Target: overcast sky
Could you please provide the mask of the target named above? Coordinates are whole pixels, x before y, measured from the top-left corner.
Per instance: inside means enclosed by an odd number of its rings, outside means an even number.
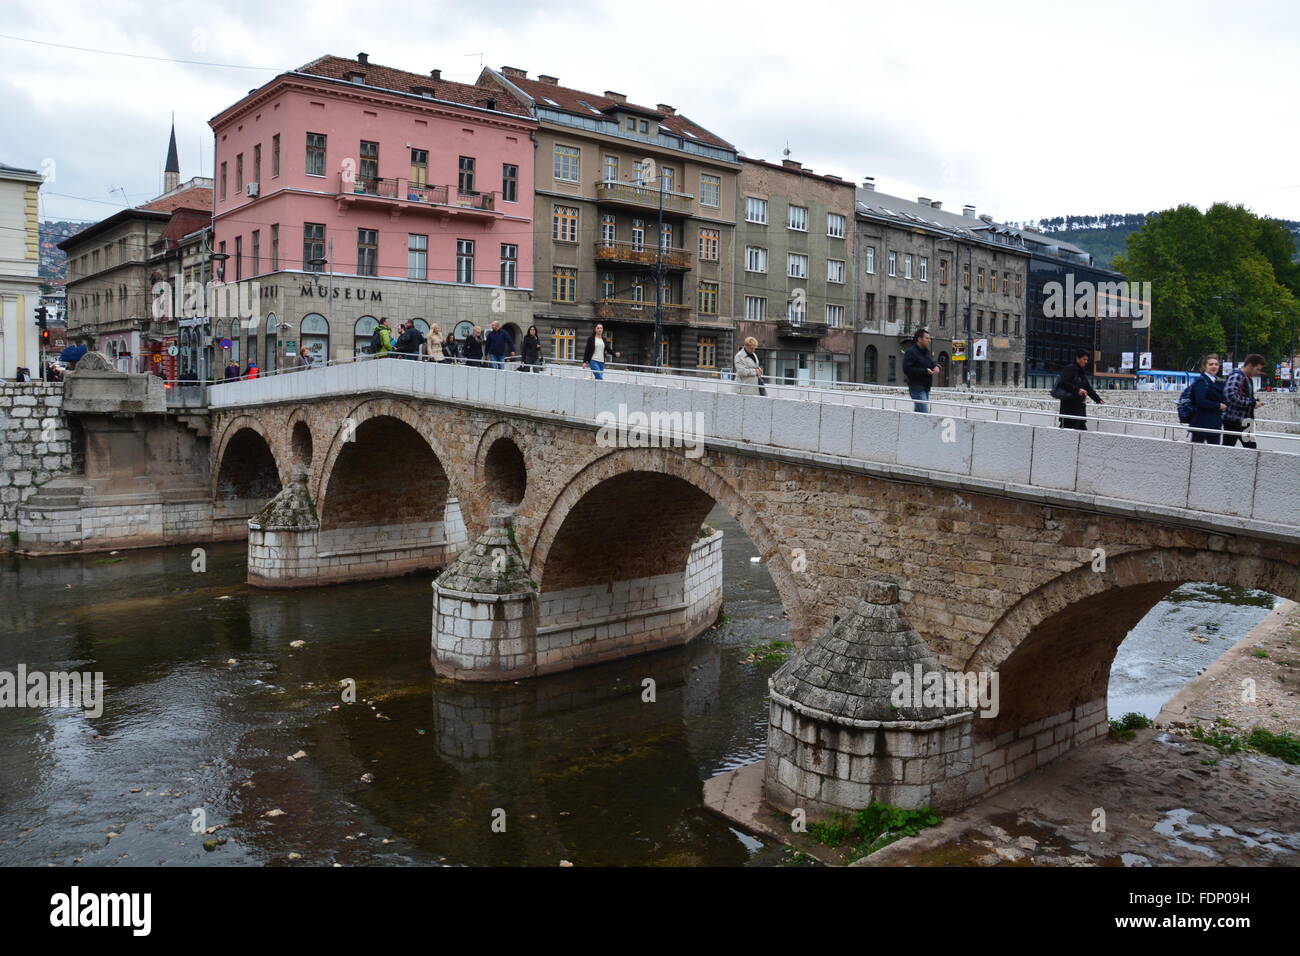
[[[480,64],[517,66],[587,91],[619,90],[642,104],[668,103],[755,157],[778,161],[786,144],[803,164],[857,181],[870,174],[885,193],[942,199],[948,209],[971,203],[1000,220],[1020,221],[1056,215],[1147,211],[1184,203],[1240,202],[1263,214],[1300,220],[1300,132],[1294,101],[1300,86],[1300,5],[1293,2],[966,2],[699,2],[695,0],[613,0],[428,2],[253,0],[145,2],[138,0],[6,0],[0,33],[50,43],[161,58],[152,60],[75,51],[0,38],[0,162],[54,173],[41,193],[44,218],[99,219],[122,207],[122,193],[135,205],[159,193],[170,113],[175,111],[182,177],[212,173],[209,118],[282,70],[296,68],[325,53],[369,52],[372,62],[472,82]],[[242,69],[174,63],[167,58],[262,68]]]

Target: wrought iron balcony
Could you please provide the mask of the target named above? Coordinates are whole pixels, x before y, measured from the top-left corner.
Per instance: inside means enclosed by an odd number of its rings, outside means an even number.
[[[655,304],[653,300],[648,301],[625,299],[607,298],[595,300],[595,317],[599,319],[611,319],[641,321],[653,323],[655,319]],[[664,321],[676,323],[689,321],[690,308],[682,304],[664,302],[662,316]]]
[[[827,334],[829,326],[825,323],[814,323],[786,320],[777,322],[777,336],[784,338],[811,339],[820,339]]]
[[[642,185],[615,180],[603,180],[596,183],[597,202],[631,207],[643,210],[658,209],[662,198],[663,208],[668,213],[680,215],[693,215],[694,195],[662,190],[658,186]]]
[[[631,265],[639,267],[653,267],[657,262],[659,250],[652,244],[640,243],[624,240],[596,240],[594,257],[598,262],[614,265]],[[693,263],[693,254],[684,248],[664,247],[663,252],[663,262],[666,269],[681,271],[691,270]]]
[[[448,185],[432,185],[399,178],[364,177],[342,172],[337,197],[340,206],[358,204],[396,205],[403,210],[418,210],[422,207],[434,207],[441,214],[480,216],[497,216],[495,192],[464,192]]]

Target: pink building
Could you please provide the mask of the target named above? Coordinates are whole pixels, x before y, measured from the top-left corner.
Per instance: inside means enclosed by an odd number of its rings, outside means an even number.
[[[306,345],[316,360],[347,359],[366,346],[377,318],[387,316],[391,328],[411,319],[425,331],[436,322],[444,334],[497,320],[516,331],[528,324],[532,280],[535,122],[519,102],[486,88],[442,80],[438,69],[424,75],[372,64],[363,52],[355,60],[326,55],[253,91],[209,122],[215,133],[215,275],[227,283],[256,283],[241,298],[254,304],[254,319],[214,316],[213,341],[231,340],[229,350],[217,349],[218,363],[256,361],[267,372]]]

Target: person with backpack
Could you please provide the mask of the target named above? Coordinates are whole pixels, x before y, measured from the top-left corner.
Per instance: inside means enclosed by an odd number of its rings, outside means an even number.
[[[1075,352],[1074,361],[1063,370],[1051,391],[1051,395],[1059,401],[1059,427],[1080,430],[1087,430],[1086,420],[1086,398],[1090,397],[1094,403],[1103,404],[1102,400],[1091,387],[1086,372],[1089,355],[1087,350],[1080,349]]]
[[[391,330],[386,317],[381,317],[372,332],[370,347],[371,354],[378,356],[393,351]]]
[[[1223,427],[1223,414],[1227,409],[1223,385],[1216,380],[1220,366],[1220,358],[1212,353],[1201,361],[1201,373],[1181,394],[1179,404],[1179,417],[1182,422],[1186,413],[1184,402],[1189,400],[1191,407],[1191,417],[1186,423],[1191,427],[1191,440],[1195,443],[1221,444],[1221,431]]]
[[[932,335],[924,328],[918,328],[913,336],[913,343],[906,351],[903,358],[903,373],[908,386],[909,396],[913,400],[915,413],[929,413],[929,396],[934,376],[940,372],[939,364],[932,358],[929,349]]]

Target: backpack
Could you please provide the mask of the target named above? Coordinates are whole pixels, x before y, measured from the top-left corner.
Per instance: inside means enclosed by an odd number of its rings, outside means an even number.
[[[372,332],[369,349],[371,354],[377,354],[381,351],[382,344],[379,327],[377,325]]]
[[[1182,390],[1177,405],[1177,412],[1180,423],[1189,424],[1195,416],[1195,406],[1193,392],[1195,380]]]

